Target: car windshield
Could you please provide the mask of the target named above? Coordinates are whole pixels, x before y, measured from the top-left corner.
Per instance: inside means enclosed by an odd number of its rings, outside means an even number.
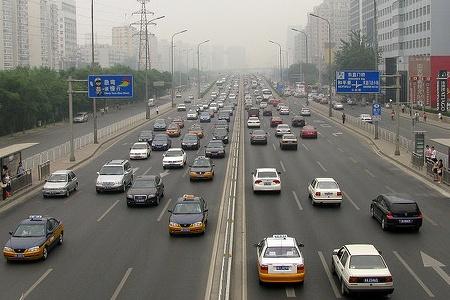
[[[253,135],[265,135],[266,134],[264,130],[255,130],[254,132],[253,130]]]
[[[283,139],[295,139],[296,138],[294,134],[285,134],[284,136],[283,134]]]
[[[154,141],[167,141],[167,137],[164,135],[158,135],[154,137]]]
[[[133,149],[147,149],[147,145],[145,144],[134,144],[132,148]]]
[[[78,117],[82,117],[86,114],[82,113],[79,113],[75,116]]]
[[[165,120],[164,120],[159,119],[155,121],[155,125],[165,125]]]
[[[180,150],[176,150],[174,151],[169,151],[165,153],[165,156],[168,157],[178,157],[183,155],[183,152]]]
[[[13,237],[38,237],[45,236],[45,224],[40,223],[42,224],[20,224],[16,230],[13,235]]]
[[[257,175],[258,178],[277,178],[278,176],[277,172],[273,171],[261,171],[263,172],[258,172]]]
[[[391,212],[394,213],[405,212],[412,213],[416,213],[418,210],[417,204],[415,203],[393,203],[389,206],[391,206]]]
[[[176,214],[198,214],[202,212],[201,209],[200,204],[195,202],[191,203],[178,203],[173,210],[173,213]]]
[[[151,137],[152,136],[152,132],[141,132],[140,135],[140,137]]]
[[[155,181],[153,180],[139,180],[139,179],[135,181],[133,185],[134,188],[152,188],[156,187]]]
[[[183,139],[183,141],[189,141],[189,142],[193,141],[197,141],[197,136],[195,135],[186,135]]]
[[[353,255],[350,260],[349,267],[351,269],[383,269],[387,268],[381,256],[379,255]]]
[[[322,189],[339,189],[338,185],[335,182],[331,181],[321,181],[323,182],[318,182],[317,188]]]
[[[52,174],[48,179],[47,181],[50,182],[66,182],[67,180],[67,174]]]
[[[223,142],[221,140],[217,140],[215,141],[210,141],[207,146],[209,148],[223,147]]]
[[[100,171],[100,175],[121,175],[123,174],[123,170],[121,166],[103,166]]]
[[[294,247],[267,247],[265,253],[264,252],[264,257],[270,258],[271,257],[278,257],[285,258],[296,257],[300,257],[298,250]]]
[[[209,160],[205,158],[198,158],[194,161],[193,166],[194,167],[210,167],[211,165]]]

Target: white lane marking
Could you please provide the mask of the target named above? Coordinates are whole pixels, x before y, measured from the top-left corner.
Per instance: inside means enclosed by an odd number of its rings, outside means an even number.
[[[172,199],[169,199],[163,208],[163,209],[157,219],[157,223],[158,221],[159,223],[162,218],[164,214],[167,210],[170,203],[171,203]]]
[[[283,172],[286,172],[286,169],[284,165],[283,161],[280,161],[281,169],[282,167]]]
[[[341,298],[341,295],[336,285],[328,266],[323,254],[321,251],[317,251],[325,271],[336,298]]]
[[[276,147],[272,142],[273,150],[276,151]]]
[[[360,210],[360,208],[358,206],[346,192],[343,192],[343,194],[345,197],[345,198],[349,200],[351,204],[355,207],[356,210]]]
[[[286,287],[285,289],[287,298],[295,298],[296,296],[294,288],[290,288]]]
[[[418,276],[411,268],[406,262],[398,253],[397,251],[393,251],[394,254],[397,258],[403,265],[406,269],[411,275],[419,284],[424,290],[428,295],[430,297],[434,298],[434,294],[431,291]]]
[[[376,147],[372,145],[373,146],[371,146],[373,150],[378,156],[383,157],[379,152],[379,151]]]
[[[310,151],[310,150],[306,145],[302,143],[302,146],[306,149],[304,150]]]
[[[134,168],[132,170],[133,174],[137,174],[136,173],[139,169],[139,167]]]
[[[337,147],[338,151],[345,153],[343,152],[345,152],[342,148],[338,147],[338,149]]]
[[[450,277],[443,268],[447,266],[442,263],[436,259],[425,253],[421,251],[420,251],[423,264],[425,268],[432,268],[450,287]]]
[[[342,135],[342,132],[336,132],[332,134],[334,135],[332,136],[338,137],[336,136]]]
[[[125,283],[131,273],[133,269],[134,268],[128,268],[122,279],[114,292],[114,293],[111,298],[111,300],[113,300],[117,299],[117,298]]]
[[[438,224],[426,214],[423,213],[423,210],[422,213],[423,218],[434,226],[438,226]]]
[[[333,144],[333,142],[331,140],[327,139],[327,142],[331,144]]]
[[[320,168],[325,172],[327,172],[327,169],[318,161],[316,161]]]
[[[387,185],[385,185],[385,188],[391,192],[392,193],[396,193],[396,191],[394,189]]]
[[[126,143],[122,143],[122,146],[125,146],[129,144],[130,143],[124,142]]]
[[[182,178],[185,178],[187,175],[188,171],[184,172],[183,173]]]
[[[371,176],[373,178],[377,177],[371,172],[369,171],[371,170],[365,169],[365,172]]]
[[[24,292],[20,298],[20,299],[24,299],[40,284],[53,270],[54,269],[50,268],[42,275],[41,276],[25,293]]]
[[[169,170],[165,170],[164,172],[159,174],[161,178],[163,178],[168,175],[169,175]]]
[[[299,210],[303,210],[303,208],[297,195],[295,191],[292,191],[292,193],[297,204],[299,208]]]
[[[142,174],[145,175],[152,169],[152,166],[151,166]]]
[[[101,216],[97,219],[97,222],[99,222],[114,208],[120,200],[116,200]]]
[[[348,158],[354,163],[358,163],[358,162],[355,158],[351,157]]]

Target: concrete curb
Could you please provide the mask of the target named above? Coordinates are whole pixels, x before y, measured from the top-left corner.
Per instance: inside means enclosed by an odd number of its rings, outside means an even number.
[[[175,110],[175,108],[170,107],[167,111],[162,113],[142,122],[131,127],[125,130],[119,134],[111,137],[104,141],[99,144],[95,151],[85,158],[73,164],[70,168],[74,170],[82,164],[86,162],[95,157],[101,148],[106,144],[125,135],[155,119],[159,118]],[[37,191],[44,185],[45,181],[42,181],[35,186],[18,192],[6,200],[0,201],[0,213],[26,201],[26,198],[34,195],[38,193]],[[11,205],[4,209],[2,209],[9,205]]]

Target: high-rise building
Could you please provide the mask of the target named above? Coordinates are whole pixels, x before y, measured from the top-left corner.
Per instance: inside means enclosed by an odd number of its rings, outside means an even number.
[[[59,43],[58,45],[60,57],[59,66],[60,69],[65,69],[76,66],[77,58],[77,46],[76,5],[75,0],[58,0],[59,12],[60,10],[58,26],[59,38],[58,36]]]
[[[350,9],[349,13],[350,17],[350,29],[353,31],[358,31],[367,37],[368,41],[372,44],[373,43],[374,21],[374,0],[350,0]]]
[[[139,44],[139,40],[138,33],[137,29],[131,26],[120,26],[112,28],[112,48],[115,49],[123,54],[123,59],[120,63],[124,65],[128,66],[132,68],[137,68],[138,50]]]

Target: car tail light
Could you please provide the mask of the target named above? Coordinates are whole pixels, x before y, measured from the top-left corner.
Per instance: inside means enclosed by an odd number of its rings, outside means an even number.
[[[392,276],[387,276],[383,278],[384,280],[384,282],[393,282]]]
[[[359,279],[358,277],[350,276],[349,279],[349,283],[357,283]]]
[[[268,265],[260,265],[260,272],[263,273],[268,273]]]
[[[387,219],[393,219],[394,218],[391,212],[388,212],[386,216]]]
[[[273,183],[276,184],[280,184],[280,181],[278,180],[273,180]]]
[[[317,192],[316,191],[315,196],[320,196],[322,194],[319,192]]]
[[[262,180],[257,180],[256,179],[255,184],[259,184],[262,183]]]
[[[423,218],[423,216],[421,212],[419,212],[417,217],[421,219]]]
[[[297,264],[297,273],[303,273],[304,271],[304,265],[303,264],[299,264],[298,266]]]
[[[337,196],[342,196],[342,192],[338,191],[337,194]]]

